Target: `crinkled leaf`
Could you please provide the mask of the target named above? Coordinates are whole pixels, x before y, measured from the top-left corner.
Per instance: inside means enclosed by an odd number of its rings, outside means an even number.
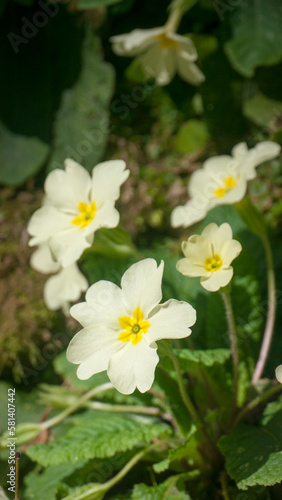
[[[175,349],[174,351],[178,358],[180,363],[181,368],[184,370],[189,370],[191,363],[195,363],[204,366],[209,367],[215,364],[223,364],[229,359],[231,354],[229,349],[213,349],[201,350],[179,349]]]
[[[83,467],[84,463],[82,462],[78,464],[73,464],[67,463],[49,467],[39,474],[35,471],[30,472],[25,478],[25,483],[26,487],[25,492],[25,500],[38,500],[38,492],[40,492],[40,500],[56,500],[57,497],[56,494],[62,483],[62,480],[73,474],[79,468]]]
[[[0,182],[9,186],[19,186],[29,178],[38,172],[41,168],[46,160],[49,149],[48,145],[43,142],[39,139],[35,137],[30,137],[16,134],[7,129],[4,124],[0,123]]]
[[[219,442],[219,446],[226,460],[227,470],[231,478],[236,481],[238,488],[245,490],[249,487],[257,485],[267,486],[271,486],[282,481],[282,428],[281,424],[282,416],[282,410],[275,413],[271,419],[268,419],[266,425],[257,426],[253,426],[245,424],[241,424],[237,427],[227,436],[222,437]]]
[[[156,419],[151,419],[140,417],[133,419],[128,416],[102,412],[98,413],[94,412],[88,412],[81,416],[74,417],[73,421],[75,425],[67,434],[66,436],[55,441],[40,445],[34,445],[29,447],[26,453],[33,460],[45,466],[69,462],[74,463],[80,460],[89,459],[94,457],[99,458],[112,457],[116,452],[129,450],[138,444],[143,443],[149,443],[152,439],[157,437],[164,433],[169,432],[169,427]]]
[[[260,66],[270,66],[279,63],[282,57],[281,31],[282,17],[282,4],[280,0],[244,0],[237,5],[232,11],[230,15],[230,20],[233,32],[233,37],[225,45],[225,49],[231,63],[238,72],[247,77],[252,77],[256,68]]]
[[[101,48],[98,39],[88,32],[84,42],[82,57],[82,69],[78,80],[72,89],[63,92],[61,103],[55,122],[55,135],[52,156],[48,165],[48,169],[63,168],[63,161],[69,157],[80,163],[90,171],[100,161],[104,153],[108,135],[109,104],[113,92],[114,74],[112,66],[104,61],[101,56]]]

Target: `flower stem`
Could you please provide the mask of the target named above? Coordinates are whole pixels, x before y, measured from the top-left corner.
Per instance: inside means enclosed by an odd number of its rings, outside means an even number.
[[[279,392],[282,391],[282,385],[280,384],[273,387],[272,387],[262,394],[258,396],[249,402],[241,411],[237,416],[235,420],[233,425],[236,426],[248,412],[252,410],[257,406],[266,400],[268,400],[270,397]]]
[[[266,362],[269,352],[272,340],[274,328],[275,321],[276,305],[276,292],[275,277],[272,253],[270,243],[266,232],[265,236],[261,236],[262,241],[264,245],[267,264],[267,271],[268,293],[268,306],[267,317],[263,339],[260,351],[259,356],[255,369],[252,380],[252,385],[256,382],[261,378]]]
[[[222,471],[220,475],[220,481],[222,489],[222,492],[224,500],[230,500],[228,489],[227,475],[225,471]]]
[[[252,379],[252,384],[256,383],[261,378],[269,352],[273,335],[274,325],[275,321],[276,303],[275,277],[272,253],[266,227],[260,215],[247,197],[236,204],[237,209],[250,230],[260,238],[264,246],[267,265],[268,302],[268,308],[267,317],[263,339],[258,359]]]
[[[167,31],[175,33],[177,30],[182,18],[183,14],[183,13],[179,8],[175,8],[177,9],[172,10],[167,21],[165,25],[165,27]]]
[[[111,404],[96,401],[88,402],[83,405],[90,409],[96,410],[109,411],[121,413],[132,413],[150,415],[157,415],[161,416],[162,413],[160,409],[156,407],[146,407],[134,405],[121,405]]]
[[[111,479],[103,484],[93,484],[93,487],[88,489],[80,494],[78,492],[75,500],[95,500],[98,498],[102,498],[108,490],[117,484],[136,464],[140,460],[150,451],[161,444],[160,442],[155,443],[139,452]],[[72,495],[63,498],[63,500],[70,500],[74,497]]]
[[[233,369],[233,385],[234,389],[233,396],[233,411],[235,410],[237,405],[238,389],[238,372],[239,360],[237,340],[235,321],[234,318],[231,301],[230,294],[229,292],[225,293],[221,293],[225,307],[229,333],[230,342],[231,346],[232,357]]]
[[[82,397],[78,399],[71,405],[57,415],[41,424],[42,430],[51,428],[52,427],[60,422],[65,418],[82,406],[84,405],[84,403],[93,397],[97,394],[101,392],[109,390],[113,388],[113,383],[106,383],[102,385],[97,387],[85,393]]]

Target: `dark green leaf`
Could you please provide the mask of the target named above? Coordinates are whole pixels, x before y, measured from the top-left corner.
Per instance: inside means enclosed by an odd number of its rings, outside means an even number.
[[[113,90],[114,78],[112,65],[104,62],[101,56],[101,48],[98,39],[88,32],[84,42],[82,57],[82,69],[79,79],[73,88],[63,92],[61,103],[55,122],[55,136],[52,155],[47,169],[63,168],[64,159],[69,157],[82,164],[86,169],[91,170],[100,161],[104,153],[109,130],[109,114],[108,109]]]
[[[40,170],[46,160],[49,148],[48,146],[36,137],[31,137],[15,134],[9,130],[0,122],[0,182],[9,186],[16,186],[20,185]]]
[[[225,49],[231,63],[238,72],[247,77],[252,77],[256,68],[260,66],[270,66],[279,63],[282,57],[281,31],[282,17],[282,5],[280,0],[269,0],[266,2],[263,0],[246,0],[241,2],[234,8],[230,18],[233,30],[233,38],[225,44]]]
[[[249,487],[257,485],[267,486],[271,486],[282,481],[282,428],[281,424],[282,414],[282,410],[274,414],[272,418],[268,418],[266,424],[258,427],[245,424],[241,424],[228,435],[221,438],[219,446],[226,460],[227,470],[231,478],[235,480],[239,488],[245,490]]]

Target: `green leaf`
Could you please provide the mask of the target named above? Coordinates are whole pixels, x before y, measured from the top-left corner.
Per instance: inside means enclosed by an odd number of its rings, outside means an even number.
[[[167,458],[166,458],[160,462],[153,465],[154,472],[161,473],[169,468],[173,468],[177,463],[178,471],[182,469],[187,470],[187,468],[194,468],[189,473],[189,478],[192,479],[200,474],[198,469],[197,471],[197,467],[202,468],[204,467],[203,457],[198,450],[202,440],[202,435],[199,431],[199,425],[197,426],[193,424],[191,428],[187,438],[185,444],[175,449],[169,450]],[[172,467],[169,466],[172,464]]]
[[[42,445],[34,445],[29,447],[26,453],[33,460],[45,466],[69,462],[76,463],[77,461],[96,457],[99,458],[112,457],[116,452],[129,450],[141,443],[148,443],[153,439],[169,431],[169,427],[156,419],[152,419],[141,417],[131,417],[124,415],[119,415],[111,413],[90,411],[82,415],[73,418],[74,427],[69,431],[65,437],[56,440]]]
[[[281,424],[282,414],[282,410],[274,414],[272,418],[266,420],[265,424],[258,427],[245,424],[241,424],[236,428],[227,436],[222,437],[219,442],[219,446],[226,460],[226,466],[230,477],[236,481],[238,488],[245,490],[249,487],[257,485],[267,486],[271,486],[282,481],[282,428]]]
[[[82,10],[93,9],[99,7],[108,6],[118,3],[124,0],[79,0],[78,4],[77,5],[78,10]]]
[[[131,500],[191,500],[191,498],[188,494],[183,491],[179,491],[176,485],[182,475],[174,476],[169,478],[164,482],[156,486],[148,486],[144,484],[139,484],[135,485],[132,493]]]
[[[282,113],[282,102],[268,98],[262,94],[258,93],[243,103],[243,112],[246,117],[257,125],[264,127],[272,128],[277,120],[278,116]]]
[[[245,0],[237,5],[230,16],[233,32],[233,38],[225,44],[226,53],[233,67],[244,76],[248,77],[252,77],[256,68],[260,66],[271,66],[280,62],[282,55],[281,33],[282,15],[282,5],[280,0]]]
[[[0,122],[0,182],[9,186],[18,186],[25,182],[28,178],[32,176],[40,170],[46,160],[49,148],[44,142],[35,137],[31,137],[15,134],[6,128],[5,125]]]
[[[81,164],[90,171],[102,159],[105,150],[109,129],[109,115],[108,108],[113,91],[114,79],[114,73],[111,65],[103,61],[101,54],[101,48],[98,39],[88,32],[84,42],[82,57],[82,69],[78,80],[72,89],[63,92],[61,103],[55,122],[55,136],[52,155],[47,169],[63,168],[63,161],[69,157]]]
[[[199,120],[195,119],[191,119],[182,125],[176,137],[175,144],[177,150],[184,153],[189,153],[204,148],[209,140],[210,136],[205,123]]]
[[[25,500],[38,500],[38,492],[40,492],[40,500],[56,500],[57,496],[55,495],[62,484],[62,480],[67,477],[71,475],[85,464],[82,462],[78,464],[73,464],[67,463],[49,467],[39,474],[35,471],[30,472],[25,478],[25,483],[26,487],[25,494]]]
[[[209,367],[214,365],[218,363],[223,364],[229,359],[231,354],[229,349],[213,349],[201,350],[179,349],[175,349],[174,352],[177,356],[179,360],[181,369],[185,371],[189,369],[192,363],[197,364],[203,366]]]

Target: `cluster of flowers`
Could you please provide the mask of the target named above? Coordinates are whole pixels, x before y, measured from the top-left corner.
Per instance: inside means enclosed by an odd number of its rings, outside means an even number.
[[[137,388],[142,392],[149,390],[154,380],[154,373],[158,360],[156,341],[163,339],[179,339],[191,335],[190,327],[196,322],[196,311],[189,303],[172,299],[160,305],[162,296],[161,287],[164,264],[157,265],[155,259],[147,258],[133,265],[126,271],[121,280],[121,288],[108,281],[98,281],[87,290],[85,302],[73,306],[69,312],[84,328],[73,337],[67,351],[67,359],[78,366],[77,375],[80,379],[86,379],[106,369],[112,384],[123,394],[130,394]],[[53,272],[58,273],[47,281],[45,288],[45,298],[48,308],[66,307],[68,302],[79,300],[80,293],[88,288],[87,282],[75,263],[82,254],[93,242],[95,231],[102,227],[114,228],[119,224],[119,214],[113,205],[120,195],[120,187],[129,174],[123,161],[118,160],[101,163],[93,169],[92,178],[84,168],[71,160],[65,160],[65,170],[55,170],[47,176],[45,183],[46,195],[43,206],[33,214],[27,229],[31,236],[30,245],[38,246],[31,259],[32,266],[42,272]],[[203,168],[192,174],[189,187],[191,198],[185,206],[175,208],[172,213],[172,225],[186,227],[203,218],[210,209],[217,205],[239,202],[244,196],[247,188],[247,181],[254,178],[256,174],[255,167],[261,163],[277,156],[281,147],[273,142],[263,142],[249,151],[243,142],[233,149],[232,156],[218,156],[205,161]],[[192,235],[182,245],[184,256],[177,264],[178,271],[187,277],[201,277],[201,284],[206,290],[214,292],[226,286],[233,276],[232,262],[242,250],[241,244],[232,238],[232,229],[226,222],[219,226],[211,222],[200,235]],[[281,380],[281,366],[276,377]]]
[[[82,292],[87,290],[88,284],[86,279],[77,266],[77,262],[84,250],[92,245],[95,231],[100,228],[115,228],[119,223],[119,214],[114,205],[120,194],[120,187],[127,178],[129,174],[124,161],[120,160],[109,161],[99,164],[93,169],[92,178],[82,166],[69,158],[65,162],[65,170],[56,169],[47,176],[44,187],[45,195],[42,207],[33,214],[26,229],[32,237],[29,242],[29,246],[38,246],[31,258],[31,266],[36,270],[45,274],[56,273],[45,283],[44,294],[45,303],[50,310],[62,309],[67,315],[69,308],[69,303],[78,300]]]

